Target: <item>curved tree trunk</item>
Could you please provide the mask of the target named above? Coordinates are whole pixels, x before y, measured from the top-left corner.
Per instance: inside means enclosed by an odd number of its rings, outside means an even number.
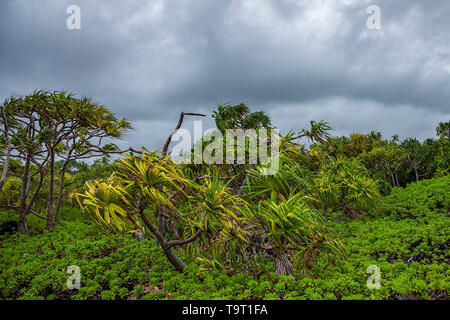
[[[61,171],[61,176],[59,186],[59,190],[55,209],[54,226],[55,227],[57,226],[59,218],[59,213],[62,202],[63,192],[64,187],[65,174],[67,170],[67,167],[69,163],[72,159],[71,158],[74,147],[68,152],[67,158],[66,158]]]
[[[178,257],[171,249],[168,243],[164,238],[159,232],[157,227],[154,226],[148,218],[143,211],[143,207],[137,210],[139,211],[141,217],[144,222],[149,228],[156,238],[159,244],[163,250],[166,256],[170,262],[175,268],[178,272],[183,272],[185,265],[185,263],[180,259]]]
[[[44,168],[40,168],[40,173],[39,171],[40,177],[38,183],[25,209],[25,213],[23,214],[27,215],[30,213],[34,203],[41,188],[43,183],[44,177]],[[41,205],[40,203],[38,212],[40,213],[41,211]]]
[[[175,268],[177,271],[182,272],[183,272],[185,267],[185,263],[180,259],[178,257],[169,247],[167,250],[165,246],[162,246],[166,256],[170,262]]]

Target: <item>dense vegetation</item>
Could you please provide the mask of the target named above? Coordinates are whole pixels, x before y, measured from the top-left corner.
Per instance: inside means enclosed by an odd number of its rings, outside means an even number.
[[[305,269],[299,260],[292,276],[278,276],[271,272],[274,264],[267,258],[255,269],[249,267],[245,273],[222,270],[202,272],[200,264],[186,254],[186,259],[189,263],[184,273],[179,273],[168,263],[161,249],[151,240],[138,241],[127,238],[119,238],[113,241],[99,229],[77,209],[63,208],[60,226],[53,232],[44,231],[45,222],[36,217],[30,217],[29,235],[2,236],[0,252],[2,271],[0,277],[1,298],[42,299],[62,298],[81,299],[269,299],[377,299],[398,298],[401,294],[417,298],[449,298],[446,294],[450,291],[449,242],[448,235],[450,231],[448,211],[450,203],[450,180],[447,176],[411,184],[405,189],[395,189],[392,194],[383,198],[383,207],[372,217],[367,216],[357,219],[351,219],[338,212],[330,215],[330,224],[344,244],[346,258],[330,263],[321,256],[310,269]],[[66,290],[67,266],[74,264],[79,265],[82,271],[82,285],[80,290]],[[369,290],[365,282],[369,276],[366,272],[368,265],[378,265],[381,270],[381,290]],[[14,218],[14,212],[2,212],[2,222]]]
[[[246,161],[229,164],[183,163],[174,162],[169,154],[171,140],[181,126],[185,116],[205,116],[197,113],[182,113],[175,131],[170,135],[161,151],[135,150],[120,150],[113,144],[104,142],[124,135],[132,126],[125,119],[119,120],[106,108],[87,98],[78,99],[70,93],[37,91],[31,96],[9,99],[1,106],[2,118],[0,122],[3,165],[0,192],[2,232],[0,248],[1,254],[0,299],[58,298],[91,299],[363,299],[411,298],[447,299],[450,287],[449,277],[450,147],[450,122],[441,122],[436,129],[437,139],[384,139],[378,131],[367,134],[355,133],[347,137],[331,137],[328,123],[311,121],[311,128],[273,138],[274,127],[265,112],[253,112],[245,105],[219,105],[213,115],[218,129],[204,139],[200,146],[212,157],[230,156],[224,146],[234,146],[232,157],[244,153]],[[68,267],[74,265],[81,269],[81,288],[68,290],[66,282]],[[380,269],[381,288],[375,290],[366,284],[373,266]],[[252,161],[252,135],[258,139],[257,150],[266,149],[272,154],[266,159],[258,158]],[[226,129],[239,129],[247,136],[241,141],[228,137]],[[93,156],[102,157],[89,165],[81,160]],[[18,233],[13,232],[12,221],[18,221]],[[114,160],[109,156],[121,153],[124,158]],[[267,174],[274,162],[278,170]],[[199,143],[193,147],[194,158]]]

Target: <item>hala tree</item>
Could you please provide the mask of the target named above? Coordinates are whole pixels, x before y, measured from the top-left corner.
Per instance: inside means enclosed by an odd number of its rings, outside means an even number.
[[[177,271],[183,272],[185,263],[174,250],[178,247],[193,258],[197,258],[204,266],[203,270],[213,267],[227,268],[227,264],[254,258],[253,252],[256,247],[274,253],[275,271],[279,274],[292,274],[292,267],[287,257],[289,250],[296,250],[301,247],[313,250],[329,250],[340,252],[340,243],[326,236],[326,226],[318,211],[303,202],[300,196],[293,196],[286,199],[282,197],[261,202],[258,211],[251,210],[247,202],[242,199],[220,179],[216,170],[212,170],[207,175],[191,179],[186,176],[182,166],[176,164],[167,156],[143,149],[140,155],[128,154],[121,162],[118,170],[105,181],[88,182],[84,192],[76,195],[83,211],[107,231],[112,234],[124,236],[129,233],[141,232],[155,237],[167,258]],[[169,232],[161,233],[157,225],[160,205],[168,207]],[[260,243],[253,242],[255,237],[268,240],[270,246],[262,248]]]
[[[12,97],[6,100],[1,106],[0,130],[2,147],[5,151],[3,172],[8,175],[8,164],[11,158],[23,160],[22,182],[20,204],[16,208],[19,213],[19,231],[23,233],[26,229],[25,219],[27,214],[33,213],[33,204],[41,188],[45,177],[49,176],[49,187],[46,216],[47,227],[50,231],[57,222],[58,214],[62,199],[62,191],[65,187],[64,178],[68,163],[73,160],[113,153],[121,152],[115,145],[103,143],[108,138],[119,138],[131,128],[130,123],[124,119],[118,119],[110,110],[87,97],[77,98],[74,94],[64,91],[45,91],[41,90],[24,97]],[[55,183],[57,174],[60,176],[58,194],[55,198],[56,189]],[[38,181],[32,192],[30,188],[32,180],[38,175]],[[55,164],[58,159],[64,160],[62,168],[58,170]]]
[[[260,111],[256,112],[251,112],[247,105],[241,102],[241,104],[233,106],[229,104],[221,104],[217,105],[217,111],[213,111],[213,115],[217,127],[223,134],[226,129],[249,129],[266,128],[270,128],[271,124],[269,116],[264,112]]]
[[[449,122],[441,122],[436,128],[437,139],[430,138],[423,141],[412,138],[400,140],[398,135],[394,135],[391,139],[383,139],[381,133],[372,131],[368,134],[354,133],[347,136],[328,138],[325,143],[315,144],[311,146],[310,152],[313,156],[310,162],[304,165],[316,170],[330,159],[335,159],[339,157],[359,158],[368,170],[371,177],[383,181],[384,188],[388,191],[388,185],[395,187],[405,186],[411,182],[426,178],[448,174],[450,166],[449,161],[450,140],[449,135]]]
[[[440,122],[436,128],[436,133],[439,138],[446,139],[450,139],[450,121],[446,121],[448,122]]]
[[[239,130],[244,134],[249,132],[249,130],[255,129],[257,135],[260,128],[272,129],[270,118],[265,112],[261,111],[252,112],[246,104],[242,103],[238,105],[222,104],[217,104],[217,110],[213,112],[212,116],[215,121],[217,129],[220,131],[223,137],[223,144],[228,146],[233,145],[235,150],[244,147],[247,158],[248,152],[248,140],[244,141],[244,146],[237,145],[233,136],[231,141],[227,141],[226,129]],[[246,170],[254,167],[252,164],[248,165],[244,164],[244,165],[235,164],[231,166],[225,166],[225,175],[234,175],[239,178],[236,180],[241,182],[236,185],[241,191],[247,180]]]
[[[234,177],[224,173],[220,165],[201,166],[201,175],[194,175],[191,166],[174,163],[167,153],[171,138],[182,123],[184,115],[203,116],[200,114],[182,113],[176,128],[167,140],[162,153],[146,151],[144,148],[140,154],[128,154],[120,163],[116,172],[107,180],[87,183],[84,193],[77,194],[77,198],[83,211],[90,215],[96,222],[111,233],[124,235],[128,233],[146,233],[155,238],[169,260],[176,270],[183,271],[186,264],[175,251],[176,247],[181,251],[201,261],[204,267],[226,267],[239,261],[248,261],[254,259],[255,248],[254,237],[266,237],[271,245],[263,250],[274,252],[275,271],[280,274],[292,274],[292,266],[287,257],[291,248],[308,246],[313,250],[337,246],[337,243],[324,236],[325,226],[317,210],[289,197],[291,193],[287,191],[287,198],[283,198],[283,192],[269,192],[270,197],[257,213],[252,212],[246,200],[248,192],[244,186],[248,183],[254,184],[253,180],[247,181],[248,176],[260,175],[265,164],[256,164],[254,169],[239,168]],[[228,108],[220,108],[216,115],[221,117],[217,124],[224,129],[240,126],[245,128],[262,125],[258,120],[251,125],[244,119],[249,113],[247,107],[242,105],[233,109],[240,111],[237,115],[230,113]],[[292,134],[280,140],[280,158],[289,159],[291,164],[298,155]],[[326,138],[326,124],[313,122],[311,130],[301,132],[298,138],[307,137],[318,140]],[[281,179],[287,178],[293,185],[297,180],[296,172],[280,173]],[[239,180],[244,175],[243,183],[233,184],[234,180]],[[280,170],[283,172],[288,166],[283,164]],[[265,192],[256,191],[257,195]],[[289,162],[282,160],[282,164]]]
[[[286,198],[282,196],[276,199],[264,200],[260,201],[256,210],[248,211],[249,217],[255,220],[255,234],[257,239],[265,239],[258,244],[254,243],[260,249],[271,252],[275,267],[275,272],[279,275],[293,275],[292,265],[288,257],[288,252],[301,250],[305,253],[312,251],[324,251],[336,254],[342,253],[343,246],[341,242],[326,235],[328,231],[324,220],[319,211],[308,205],[308,201],[299,193],[293,194]]]
[[[245,240],[239,231],[242,220],[233,213],[234,208],[239,200],[228,192],[227,187],[216,178],[205,176],[193,181],[185,177],[180,167],[171,161],[169,156],[163,155],[143,149],[141,155],[126,154],[126,158],[121,161],[118,171],[111,176],[106,182],[99,182],[87,183],[85,192],[76,195],[82,210],[88,214],[101,226],[112,233],[123,235],[140,231],[150,232],[157,240],[171,264],[180,272],[184,271],[185,264],[172,249],[195,241],[202,235],[207,238],[220,233],[225,236],[219,239],[225,240],[227,236],[233,239]],[[160,206],[165,206],[171,210],[169,220],[173,226],[172,233],[163,233],[158,229],[159,210]],[[181,210],[177,203],[184,203],[185,210]],[[215,245],[208,248],[213,250]]]
[[[9,171],[9,165],[12,159],[20,159],[23,163],[22,172],[18,175],[21,179],[21,184],[19,202],[15,209],[19,210],[19,232],[24,232],[26,228],[25,219],[26,215],[32,212],[32,206],[38,194],[44,180],[46,174],[49,155],[45,148],[45,141],[48,137],[49,133],[41,123],[39,115],[34,109],[32,105],[40,105],[42,102],[38,93],[36,93],[31,96],[20,98],[12,97],[6,101],[1,107],[2,116],[1,120],[2,142],[2,147],[6,151],[4,159],[3,176],[14,175],[14,173]],[[39,178],[34,190],[31,193],[31,188],[32,182],[37,174]]]
[[[378,183],[369,177],[367,169],[362,164],[358,158],[347,158],[339,156],[337,159],[333,159],[321,167],[312,185],[312,195],[322,206],[323,211],[326,212],[329,207],[340,210],[350,217],[354,218],[365,213],[360,209],[369,209],[374,207],[379,196]]]
[[[414,177],[415,181],[419,181],[420,177],[427,175],[428,171],[426,167],[426,162],[430,163],[430,161],[434,155],[436,151],[434,148],[430,148],[430,143],[433,144],[432,139],[428,140],[423,143],[414,138],[409,138],[402,141],[401,145],[405,151],[406,159],[406,164],[414,173]]]

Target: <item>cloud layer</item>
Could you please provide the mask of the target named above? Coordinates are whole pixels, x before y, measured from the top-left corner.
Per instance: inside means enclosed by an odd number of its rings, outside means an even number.
[[[181,111],[211,113],[218,102],[247,103],[253,110],[266,110],[272,117],[273,123],[284,132],[305,127],[311,119],[329,121],[336,134],[345,134],[356,131],[380,130],[387,136],[397,133],[422,139],[434,136],[434,129],[439,121],[448,121],[450,117],[450,3],[406,0],[389,1],[333,0],[302,1],[296,0],[242,0],[238,1],[182,0],[173,1],[153,0],[148,1],[72,0],[1,0],[0,8],[0,99],[13,94],[24,95],[36,88],[67,89],[92,97],[133,122],[137,129],[120,144],[160,149],[167,135],[171,132]],[[75,3],[81,7],[81,30],[67,30],[66,25],[66,7]],[[366,25],[368,5],[377,4],[381,10],[381,30],[369,30]],[[203,127],[213,126],[213,122],[209,116]]]

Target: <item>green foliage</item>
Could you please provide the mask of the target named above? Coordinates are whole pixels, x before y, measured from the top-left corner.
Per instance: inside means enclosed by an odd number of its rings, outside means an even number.
[[[326,232],[330,232],[326,228],[324,219],[317,210],[308,206],[303,200],[299,193],[295,196],[291,196],[287,200],[283,199],[280,201],[261,201],[256,209],[254,214],[257,221],[256,226],[263,231],[261,236],[266,236],[274,251],[286,251],[292,246],[300,245],[306,247],[313,247],[316,249],[321,249],[338,254],[342,248],[342,244],[338,241],[334,239],[328,239],[325,235]]]
[[[11,176],[7,178],[6,177],[5,183],[2,188],[0,192],[0,204],[5,205],[18,205],[19,203],[19,199],[22,181],[20,178],[12,176]]]
[[[113,143],[104,144],[103,139],[121,138],[131,127],[131,123],[124,119],[119,119],[106,107],[87,97],[78,97],[74,94],[66,91],[57,91],[35,90],[32,94],[25,96],[13,96],[5,100],[0,106],[0,149],[3,159],[4,171],[2,177],[9,173],[8,164],[11,160],[23,162],[23,167],[18,175],[22,179],[20,197],[20,203],[8,206],[17,210],[20,215],[18,230],[22,233],[27,232],[26,216],[42,209],[44,201],[47,205],[46,211],[47,227],[50,231],[57,225],[60,207],[67,198],[68,192],[64,188],[74,183],[71,174],[67,172],[76,160],[120,152]],[[3,179],[0,183],[1,190]]]
[[[379,212],[401,218],[401,217],[416,218],[423,217],[430,212],[439,213],[444,215],[448,215],[450,211],[450,174],[444,177],[425,180],[410,184],[405,188],[394,188],[389,196],[386,197],[384,203],[384,209]]]
[[[219,104],[217,107],[217,111],[213,111],[213,117],[215,120],[217,128],[223,133],[227,129],[248,129],[265,128],[269,128],[271,124],[269,118],[266,113],[262,112],[250,112],[250,110],[245,104],[241,103],[241,104],[233,106],[226,104]]]
[[[249,226],[244,224],[245,219],[236,215],[241,210],[237,204],[240,200],[229,192],[228,186],[219,180],[216,172],[212,172],[198,183],[186,179],[180,167],[171,161],[169,157],[161,156],[154,152],[150,153],[143,149],[141,156],[128,155],[121,162],[118,170],[105,182],[87,182],[85,192],[77,195],[79,203],[83,211],[89,215],[101,226],[113,233],[123,234],[147,227],[151,234],[157,237],[171,262],[169,249],[174,242],[181,245],[194,241],[204,232],[206,238],[200,238],[210,244],[206,249],[201,250],[197,247],[188,247],[190,253],[206,263],[213,266],[220,265],[230,256],[235,257],[238,253],[242,254],[242,246],[246,241],[245,237]],[[155,226],[154,221],[162,222],[158,208],[162,206],[172,211],[179,216],[179,220],[172,231],[186,236],[189,241],[184,242],[179,239],[171,239]],[[176,194],[185,201],[182,208],[175,206],[170,199]],[[208,256],[199,256],[201,251],[206,252]],[[180,269],[185,267],[180,265]]]
[[[121,234],[141,229],[138,216],[134,204],[138,201],[146,201],[174,208],[168,197],[159,185],[163,184],[181,191],[181,183],[186,181],[180,174],[177,168],[169,163],[167,158],[157,156],[155,152],[149,153],[144,150],[141,157],[130,155],[123,159],[117,171],[105,182],[87,182],[85,192],[77,195],[79,203],[84,212],[90,215],[95,221],[106,229],[113,232]]]
[[[449,176],[411,184],[405,189],[395,189],[392,195],[382,198],[383,209],[377,217],[366,216],[353,220],[334,214],[330,216],[333,220],[326,222],[344,244],[344,259],[330,260],[326,254],[320,254],[310,269],[294,269],[294,276],[278,276],[271,272],[273,266],[269,259],[262,259],[262,269],[247,268],[243,262],[239,272],[223,269],[198,274],[201,267],[196,261],[186,256],[188,263],[184,273],[179,273],[168,263],[161,249],[151,240],[136,241],[128,238],[118,238],[114,241],[102,233],[79,210],[66,208],[61,213],[61,225],[53,232],[42,231],[45,226],[41,220],[31,217],[29,223],[31,232],[27,235],[0,236],[0,298],[7,299],[232,299],[387,299],[401,293],[416,298],[430,299],[434,295],[450,292],[450,276],[448,246],[448,200],[441,188],[448,188]],[[69,276],[66,272],[68,265],[78,265],[81,270],[81,290],[70,290],[66,289],[66,281]],[[365,272],[370,265],[377,265],[381,270],[381,288],[371,290],[365,285],[370,274]],[[14,212],[0,212],[0,221],[7,221],[15,217]],[[395,209],[395,203],[411,214],[399,215]],[[439,207],[445,202],[446,210]]]
[[[318,200],[322,202],[325,207],[344,210],[348,207],[367,209],[374,207],[379,194],[377,182],[372,179],[368,176],[367,170],[357,158],[347,158],[339,157],[330,161],[321,167],[317,177],[314,181],[314,193]]]
[[[0,212],[0,222],[20,219],[20,232],[28,214],[28,234],[0,235],[0,299],[252,299],[385,299],[399,295],[427,298],[437,295],[447,297],[450,289],[448,263],[450,195],[448,122],[441,122],[437,128],[438,139],[428,139],[422,142],[411,138],[401,141],[397,135],[386,141],[378,132],[352,134],[347,137],[330,137],[328,123],[311,121],[311,128],[289,133],[279,140],[279,154],[270,159],[279,161],[279,170],[271,175],[265,175],[270,164],[202,165],[178,165],[169,156],[144,149],[138,154],[125,154],[124,160],[111,162],[107,154],[119,151],[114,144],[105,144],[99,149],[86,142],[92,132],[98,139],[119,137],[132,126],[125,120],[119,120],[106,108],[87,98],[75,98],[71,93],[38,91],[29,96],[9,98],[1,107],[3,131],[0,135],[0,154],[5,158],[7,149],[20,153],[26,162],[10,159],[10,172],[0,191],[0,205],[17,210]],[[244,104],[234,106],[220,105],[213,115],[218,129],[252,129],[258,135],[272,124],[265,112],[253,112]],[[67,266],[78,265],[81,269],[81,289],[67,290]],[[381,289],[373,290],[366,285],[368,267],[374,265],[381,269]],[[61,225],[51,233],[53,223],[52,208],[58,216],[60,202],[73,205],[75,197],[83,212],[66,206],[60,211]],[[103,158],[90,165],[77,161],[93,154],[104,154]],[[71,128],[62,137],[55,137],[55,123]],[[31,214],[46,208],[49,220],[42,220]],[[295,140],[308,138],[312,145],[305,146]],[[245,140],[242,151],[249,155],[249,143]],[[61,184],[65,188],[55,204]],[[24,200],[19,202],[20,191],[25,191]]]
[[[316,169],[331,158],[335,159],[339,157],[359,158],[367,169],[371,177],[382,182],[383,191],[386,195],[389,191],[389,186],[396,187],[405,186],[411,182],[434,177],[448,175],[450,168],[450,139],[448,135],[448,122],[441,122],[436,129],[438,139],[427,139],[422,142],[412,138],[407,138],[402,141],[396,135],[389,139],[383,139],[380,132],[372,132],[368,134],[356,133],[340,137],[332,137],[312,145],[310,150],[311,158],[307,166]]]

